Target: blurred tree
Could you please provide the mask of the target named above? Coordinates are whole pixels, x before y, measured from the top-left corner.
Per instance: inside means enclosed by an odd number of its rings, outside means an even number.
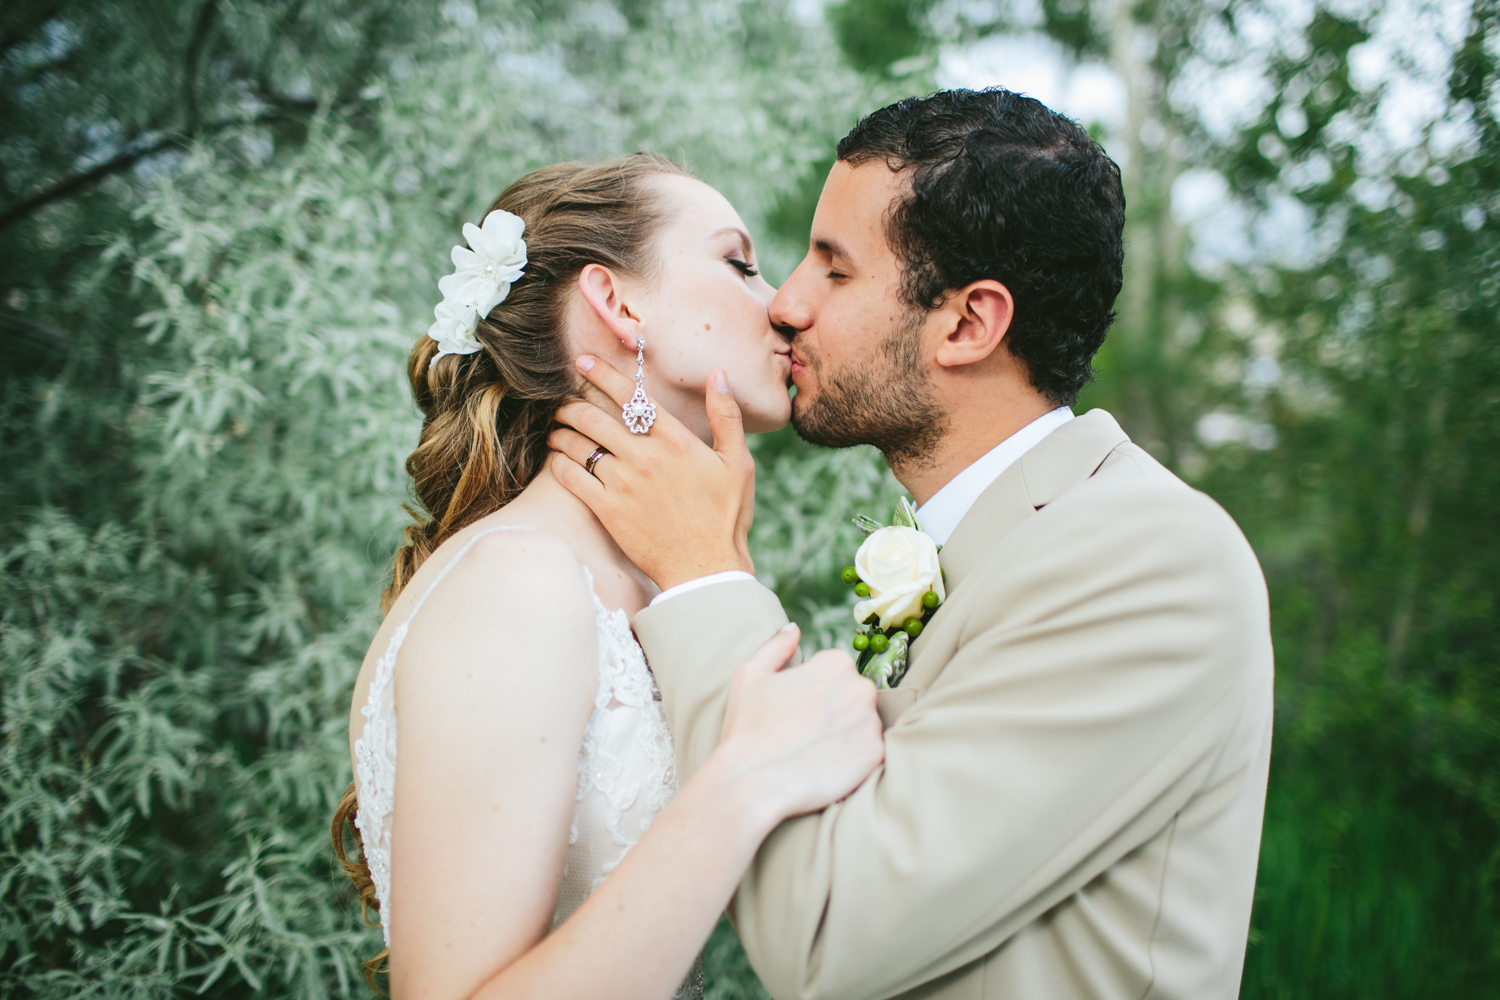
[[[9,996],[324,996],[365,992],[354,965],[378,948],[378,934],[362,929],[326,846],[328,816],[348,776],[345,724],[353,675],[375,623],[375,602],[408,488],[400,465],[419,428],[404,381],[404,355],[429,322],[435,284],[458,228],[516,176],[543,163],[646,147],[683,156],[738,204],[753,224],[850,121],[859,91],[824,32],[798,26],[780,4],[702,3],[685,12],[659,3],[446,2],[395,7],[275,4],[170,9],[103,4],[40,8],[1,71],[10,122],[0,145],[15,222],[0,234],[5,271],[0,510],[0,993]],[[76,183],[96,161],[78,158],[88,135],[98,136],[98,163],[140,153],[132,167]],[[735,968],[732,937],[719,937],[709,958]],[[755,995],[753,978],[728,980],[719,995]],[[25,11],[6,7],[5,40]]]
[[[124,427],[131,394],[129,369],[140,360],[139,339],[121,335],[131,322],[126,274],[99,265],[99,234],[144,232],[151,227],[132,218],[147,178],[172,168],[195,143],[223,138],[237,169],[252,169],[272,156],[278,144],[298,145],[320,109],[358,117],[367,106],[359,92],[400,42],[437,17],[438,3],[354,2],[347,0],[269,0],[259,3],[32,0],[0,8],[0,275],[0,355],[6,384],[0,457],[10,472],[0,487],[0,511],[46,501],[105,518],[118,497],[97,490],[99,479],[121,484],[130,478]]]
[[[930,50],[935,42],[927,28],[924,0],[845,0],[845,2],[827,7],[825,12],[845,57],[855,69],[878,74],[899,73],[898,64]]]
[[[451,235],[515,175],[548,161],[649,147],[683,156],[743,209],[774,278],[798,259],[834,143],[862,111],[932,87],[938,53],[994,32],[1041,33],[1073,60],[1109,67],[1126,90],[1125,124],[1099,135],[1123,165],[1130,207],[1127,285],[1085,406],[1107,405],[1138,441],[1230,508],[1258,549],[1271,586],[1279,665],[1277,747],[1244,996],[1483,995],[1500,975],[1500,694],[1493,522],[1500,372],[1495,0],[1477,0],[1445,72],[1446,102],[1415,144],[1375,143],[1389,89],[1350,72],[1355,56],[1380,30],[1423,31],[1442,9],[1346,11],[1255,0],[1041,0],[1040,5],[846,0],[809,28],[778,3],[544,0],[90,4],[15,0],[0,14],[0,705],[0,993],[32,996],[321,995],[364,991],[351,970],[377,939],[355,923],[323,845],[326,818],[348,772],[342,719],[407,486],[399,464],[415,433],[400,361],[423,328]],[[758,439],[757,565],[816,643],[842,641],[848,593],[833,576],[858,544],[849,514],[887,512],[899,489],[871,450],[814,450],[786,432]],[[1172,209],[1177,180],[1187,167],[1215,170],[1244,219],[1244,254],[1207,268]],[[761,995],[730,935],[719,933],[708,953],[719,1000]],[[1255,105],[1225,126],[1218,80],[1265,78]],[[1280,219],[1307,220],[1290,260],[1255,244]]]
[[[1225,455],[1201,481],[1230,507],[1256,542],[1271,581],[1278,648],[1281,725],[1257,923],[1261,943],[1247,961],[1247,995],[1283,996],[1292,982],[1309,996],[1481,996],[1500,978],[1500,722],[1500,554],[1490,529],[1500,505],[1500,478],[1490,457],[1500,445],[1500,225],[1500,133],[1495,116],[1497,6],[1483,0],[1473,5],[1461,46],[1447,55],[1446,101],[1412,148],[1381,148],[1383,90],[1359,86],[1350,73],[1351,50],[1371,37],[1371,23],[1321,11],[1309,20],[1301,44],[1271,61],[1272,95],[1263,112],[1222,148],[1223,173],[1247,200],[1269,206],[1287,196],[1306,206],[1324,248],[1309,266],[1264,266],[1244,275],[1282,368],[1263,401],[1279,443],[1264,454]]]

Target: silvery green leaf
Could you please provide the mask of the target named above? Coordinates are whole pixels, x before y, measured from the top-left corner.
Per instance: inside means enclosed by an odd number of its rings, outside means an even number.
[[[852,519],[855,526],[866,536],[867,536],[886,526],[875,520],[865,515],[861,514]]]
[[[910,527],[918,531],[922,530],[915,506],[908,497],[903,496],[898,501],[897,509],[892,520],[893,525]]]

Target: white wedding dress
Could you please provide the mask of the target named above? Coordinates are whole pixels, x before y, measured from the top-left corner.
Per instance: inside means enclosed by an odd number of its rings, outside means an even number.
[[[578,783],[566,859],[552,926],[561,924],[614,870],[677,790],[672,744],[654,680],[622,610],[608,611],[593,591],[592,576],[583,569],[594,603],[598,641],[598,687],[578,757]],[[435,588],[480,538],[498,531],[531,529],[499,526],[476,534],[453,556],[392,635],[384,655],[377,663],[362,713],[365,725],[354,745],[359,803],[356,824],[378,899],[386,946],[390,944],[391,839],[397,756],[397,721],[394,700],[394,670],[398,654],[411,623]],[[676,995],[677,1000],[699,1000],[703,994],[701,957]]]

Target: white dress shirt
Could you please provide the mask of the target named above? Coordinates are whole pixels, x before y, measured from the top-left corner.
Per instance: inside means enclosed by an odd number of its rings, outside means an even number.
[[[952,532],[984,491],[1009,467],[1053,431],[1074,418],[1071,408],[1064,406],[1050,411],[1014,433],[954,477],[917,510],[922,529],[940,545],[945,544]],[[738,580],[754,580],[753,575],[743,571],[724,571],[681,583],[659,593],[649,602],[652,606],[702,587]]]
[[[945,544],[953,531],[980,496],[1002,473],[1054,430],[1071,420],[1074,416],[1070,408],[1063,406],[1050,411],[1014,433],[955,476],[917,510],[922,530],[940,545]]]

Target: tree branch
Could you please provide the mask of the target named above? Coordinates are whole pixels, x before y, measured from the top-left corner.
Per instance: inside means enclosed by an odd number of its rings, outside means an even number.
[[[130,168],[142,159],[183,141],[185,137],[176,133],[169,133],[151,143],[132,149],[128,148],[94,167],[43,190],[0,211],[0,231],[3,231],[48,204],[71,195],[106,177]]]
[[[45,327],[20,318],[0,313],[0,330],[23,336],[54,350],[71,352],[74,348],[73,342],[62,334]]]
[[[252,118],[227,120],[209,124],[190,134],[176,131],[165,133],[152,142],[137,146],[140,136],[118,154],[92,168],[27,197],[0,211],[0,232],[21,221],[46,205],[70,196],[111,175],[127,170],[140,161],[173,146],[185,146],[193,139],[206,137],[225,129],[240,126],[252,126],[290,118],[286,110],[278,109]],[[299,103],[287,101],[287,109],[304,110]]]
[[[185,113],[185,127],[188,132],[196,130],[200,123],[197,90],[197,79],[203,52],[219,14],[219,0],[204,0],[196,18],[193,32],[184,59],[182,88]]]
[[[186,118],[184,127],[159,133],[153,141],[144,141],[145,132],[137,136],[112,157],[90,168],[16,201],[0,210],[0,233],[27,218],[47,205],[78,193],[105,178],[129,169],[142,160],[173,146],[184,146],[194,139],[202,138],[229,127],[260,124],[278,120],[291,120],[316,111],[319,102],[310,99],[302,100],[275,93],[263,83],[257,88],[272,111],[246,119],[234,119],[200,126],[197,86],[199,66],[222,11],[222,0],[203,0],[195,18],[194,30],[184,55],[181,100]],[[69,0],[56,0],[45,8],[50,17],[65,6]],[[339,94],[336,105],[357,104],[355,93]],[[302,7],[294,3],[285,18],[294,18]],[[350,82],[356,92],[363,73],[357,73]],[[12,45],[17,37],[12,32],[5,40]]]

